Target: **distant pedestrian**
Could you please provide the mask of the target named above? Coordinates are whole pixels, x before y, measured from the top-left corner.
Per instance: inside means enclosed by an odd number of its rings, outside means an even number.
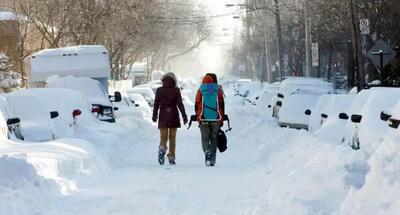
[[[214,166],[216,162],[216,157],[218,141],[218,132],[220,128],[223,124],[224,112],[224,98],[222,88],[219,88],[217,78],[215,74],[209,73],[204,77],[201,85],[196,95],[195,109],[197,121],[199,122],[199,126],[201,133],[202,146],[205,157],[205,162],[206,166]]]
[[[169,152],[167,156],[168,158],[169,164],[174,165],[176,164],[175,157],[176,141],[176,137],[177,129],[181,127],[180,123],[179,112],[180,111],[183,118],[184,125],[188,122],[187,116],[184,107],[180,90],[177,86],[177,79],[173,73],[166,73],[162,78],[162,82],[163,86],[158,88],[156,92],[155,101],[153,109],[153,115],[152,119],[154,123],[158,121],[158,127],[160,130],[160,144],[158,154],[158,161],[160,165],[164,165],[164,157],[168,149],[167,142],[169,142]]]

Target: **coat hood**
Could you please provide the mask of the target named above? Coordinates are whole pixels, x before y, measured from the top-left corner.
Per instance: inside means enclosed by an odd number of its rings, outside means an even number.
[[[178,86],[177,85],[177,81],[176,77],[174,73],[169,72],[169,73],[164,74],[161,80],[163,84],[164,87],[170,87],[170,88]]]

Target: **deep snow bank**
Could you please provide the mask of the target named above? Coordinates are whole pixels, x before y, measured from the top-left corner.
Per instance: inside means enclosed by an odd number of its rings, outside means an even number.
[[[49,187],[55,187],[55,184],[50,181],[39,175],[38,175],[37,171],[33,165],[28,162],[24,158],[16,156],[15,157],[9,156],[0,156],[0,186],[15,189],[26,186],[33,186],[40,187],[45,189]]]
[[[256,214],[387,214],[396,214],[400,209],[400,151],[400,138],[398,134],[386,139],[370,157],[362,151],[353,151],[350,147],[331,140],[316,137],[303,130],[292,130],[277,128],[276,121],[263,111],[255,111],[259,108],[249,105],[243,106],[240,98],[233,98],[227,105],[234,129],[228,136],[231,147],[240,147],[243,154],[235,158],[239,162],[242,158],[244,163],[260,166],[264,169],[266,177],[265,181],[269,192],[262,196],[252,211]]]

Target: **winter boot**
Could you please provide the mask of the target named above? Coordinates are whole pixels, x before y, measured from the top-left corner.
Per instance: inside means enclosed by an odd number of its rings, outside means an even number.
[[[211,164],[211,153],[209,152],[208,151],[205,155],[205,164],[206,166],[210,166]]]
[[[171,158],[168,153],[167,156],[169,160],[169,164],[172,165],[176,165],[175,158],[176,157],[173,157]]]
[[[165,150],[161,147],[159,147],[158,156],[158,161],[160,165],[164,165],[165,161],[165,157],[164,159],[165,154]]]

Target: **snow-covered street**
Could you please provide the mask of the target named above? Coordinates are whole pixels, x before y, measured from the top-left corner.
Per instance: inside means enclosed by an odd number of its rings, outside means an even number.
[[[102,152],[94,156],[105,156],[114,161],[97,167],[98,171],[76,178],[75,188],[64,194],[60,193],[59,186],[67,186],[62,184],[52,184],[52,179],[42,183],[28,181],[17,189],[1,188],[0,196],[1,200],[0,207],[9,214],[256,214],[346,214],[350,212],[348,203],[357,215],[363,208],[353,206],[361,203],[357,198],[349,199],[348,195],[356,195],[354,188],[360,188],[364,183],[368,168],[366,163],[350,147],[322,140],[303,130],[291,130],[278,127],[272,118],[258,111],[252,106],[241,106],[239,98],[227,95],[227,108],[231,118],[233,130],[228,135],[228,150],[217,157],[217,166],[208,168],[204,164],[204,155],[201,149],[199,129],[195,125],[189,130],[183,128],[178,131],[177,144],[177,166],[160,166],[156,160],[159,137],[158,130],[149,118],[129,115],[124,117],[117,123],[129,131],[119,144],[110,143],[113,147],[106,147],[107,142],[98,138],[99,146],[93,141],[93,147]],[[192,107],[187,105],[189,114]],[[62,173],[68,170],[58,169]],[[70,176],[67,171],[66,178]]]

